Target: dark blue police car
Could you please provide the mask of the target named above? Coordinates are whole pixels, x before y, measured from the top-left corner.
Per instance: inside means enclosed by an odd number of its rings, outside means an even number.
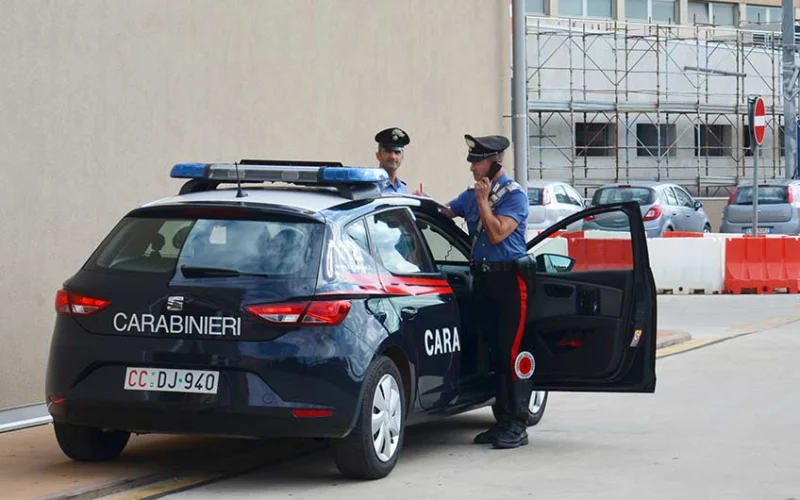
[[[331,439],[339,471],[353,478],[381,478],[395,467],[406,426],[492,404],[494,376],[486,344],[470,319],[480,305],[470,305],[469,237],[455,222],[440,213],[441,205],[430,199],[406,195],[382,196],[376,185],[387,177],[382,170],[323,163],[244,160],[235,164],[178,164],[171,177],[187,179],[179,195],[150,203],[128,213],[56,295],[57,314],[47,371],[46,394],[58,442],[65,454],[76,460],[99,461],[118,457],[132,433],[177,433],[251,437],[314,437]],[[538,272],[530,294],[522,347],[535,355],[530,425],[536,423],[544,410],[546,391],[653,392],[655,388],[656,296],[638,204],[596,206],[567,218],[530,241],[529,249],[539,248],[553,233],[585,218],[612,211],[630,218],[631,269],[579,271],[570,258],[537,254]]]

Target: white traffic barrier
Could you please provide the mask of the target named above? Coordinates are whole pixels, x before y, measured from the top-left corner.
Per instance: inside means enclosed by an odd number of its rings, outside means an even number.
[[[584,237],[587,239],[630,239],[630,232],[628,231],[595,230],[586,230],[584,233]]]
[[[651,267],[659,293],[686,294],[708,294],[721,293],[723,289],[724,277],[725,238],[648,238],[648,250]]]

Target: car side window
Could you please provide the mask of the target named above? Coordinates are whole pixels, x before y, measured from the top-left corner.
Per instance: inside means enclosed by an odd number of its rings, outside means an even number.
[[[668,188],[665,188],[663,192],[664,192],[667,203],[671,206],[678,206],[679,204],[675,195],[671,187],[666,187]]]
[[[572,204],[576,205],[583,208],[583,202],[582,198],[573,188],[569,187],[564,187],[565,191],[572,202]]]
[[[345,229],[345,233],[368,254],[371,254],[365,225],[363,219],[361,219],[348,225]]]
[[[451,237],[443,230],[432,223],[423,220],[418,222],[421,232],[429,247],[436,263],[449,264],[464,264],[469,262],[469,258],[455,245]]]
[[[396,209],[380,212],[367,217],[368,230],[375,250],[375,257],[389,272],[396,274],[433,273],[435,269],[430,259],[413,221],[406,209]]]
[[[694,204],[690,196],[686,192],[679,188],[673,188],[678,200],[678,204],[686,207],[693,208]]]
[[[553,187],[553,191],[557,202],[565,204],[572,204],[568,196],[562,186],[557,185]]]

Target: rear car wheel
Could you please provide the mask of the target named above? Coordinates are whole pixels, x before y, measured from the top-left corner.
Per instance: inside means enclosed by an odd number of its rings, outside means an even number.
[[[544,415],[548,397],[548,391],[532,391],[529,402],[527,424],[529,427],[537,425],[540,422]],[[492,409],[496,420],[498,419],[498,416],[493,405]]]
[[[704,227],[703,232],[706,233],[711,233],[712,231],[711,225],[707,224]]]
[[[107,431],[93,427],[87,427],[64,423],[54,422],[53,425],[58,443],[63,452],[73,460],[82,461],[105,461],[118,458],[129,440],[130,433],[126,431],[111,430]]]
[[[361,404],[356,425],[348,436],[333,443],[333,448],[336,465],[344,476],[357,479],[378,479],[387,476],[395,467],[403,442],[406,406],[404,389],[399,371],[395,364],[387,357],[379,357],[370,365],[364,384],[364,397]]]

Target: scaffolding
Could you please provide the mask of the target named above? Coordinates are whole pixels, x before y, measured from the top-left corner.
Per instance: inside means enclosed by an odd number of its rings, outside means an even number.
[[[752,177],[753,160],[748,131],[748,95],[761,94],[767,107],[767,134],[759,150],[759,178],[784,179],[782,108],[781,33],[761,26],[745,29],[566,19],[527,16],[527,79],[529,144],[528,179],[564,179],[588,195],[594,188],[607,183],[640,180],[653,180],[680,184],[698,195],[717,196],[728,194],[737,183]]]

